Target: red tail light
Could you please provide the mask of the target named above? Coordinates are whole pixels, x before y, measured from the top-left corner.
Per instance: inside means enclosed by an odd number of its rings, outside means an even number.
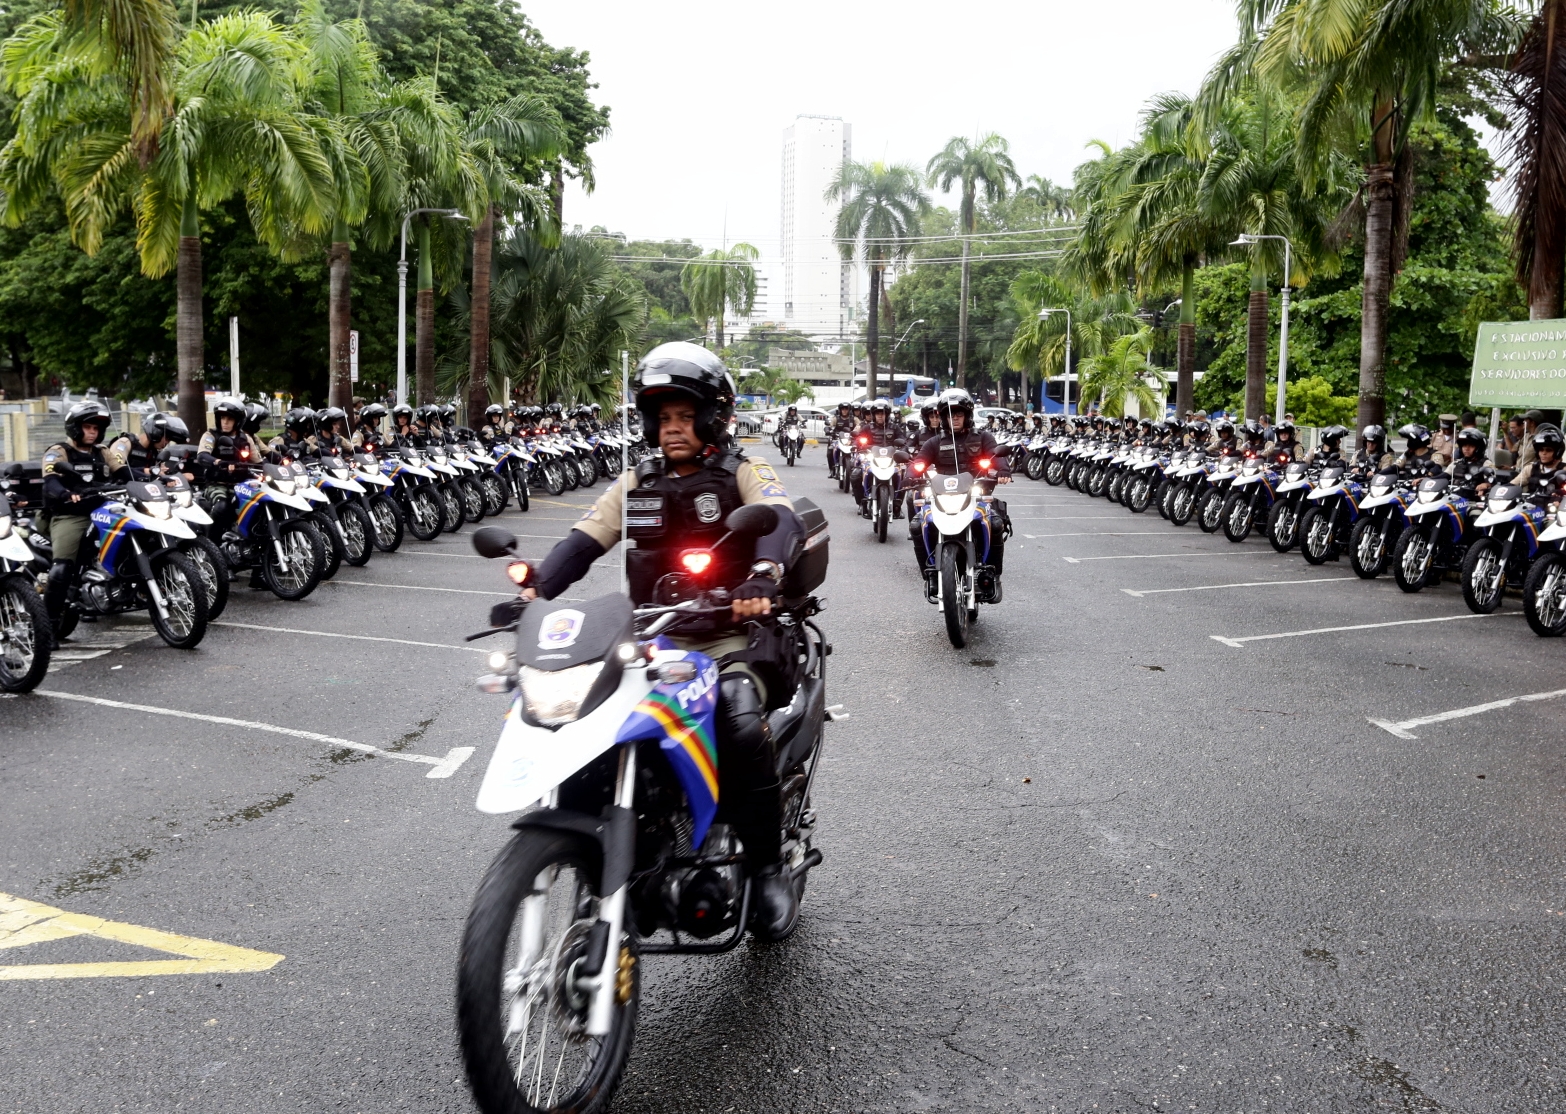
[[[241,448],[238,455],[242,459],[248,459],[250,454],[248,448]]]
[[[870,440],[868,436],[863,436],[858,439],[858,443],[862,446],[868,445]]]
[[[926,470],[927,466],[926,462],[922,461],[915,461],[913,464],[914,472],[921,473]]]
[[[713,555],[710,551],[702,550],[693,550],[685,553],[681,556],[681,563],[687,572],[694,576],[700,576],[706,573],[713,563]]]
[[[507,576],[520,587],[527,584],[531,576],[531,568],[529,563],[524,561],[515,561],[508,564],[507,569]]]
[[[990,469],[993,462],[987,458],[982,458],[977,462],[978,466],[981,471],[987,471]]]

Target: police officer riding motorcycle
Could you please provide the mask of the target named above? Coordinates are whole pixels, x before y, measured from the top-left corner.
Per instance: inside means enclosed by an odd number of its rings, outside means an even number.
[[[66,440],[47,448],[42,458],[43,497],[53,558],[45,594],[45,603],[52,629],[59,630],[72,584],[77,573],[81,544],[89,530],[91,512],[103,504],[102,492],[110,485],[111,466],[104,439],[112,420],[107,407],[93,399],[74,404],[64,417]]]
[[[781,803],[767,709],[786,705],[792,693],[775,688],[782,671],[765,658],[771,639],[744,635],[746,622],[769,617],[788,563],[804,540],[804,528],[776,472],[765,461],[747,457],[727,436],[735,389],[726,367],[716,355],[692,343],[676,342],[658,346],[641,361],[635,378],[636,404],[645,429],[663,451],[618,480],[537,568],[536,586],[523,597],[554,599],[587,573],[591,564],[621,539],[622,513],[636,547],[628,552],[630,598],[638,605],[671,603],[682,575],[681,552],[715,544],[725,533],[724,521],[740,505],[769,504],[777,511],[777,527],[748,545],[736,537],[710,553],[715,568],[702,568],[705,583],[729,587],[733,610],[728,619],[689,629],[674,641],[684,648],[697,649],[722,663],[717,710],[720,800],[735,802],[730,815],[743,843],[756,885],[755,929],[764,937],[778,939],[791,932],[798,915],[798,895],[780,859]]]

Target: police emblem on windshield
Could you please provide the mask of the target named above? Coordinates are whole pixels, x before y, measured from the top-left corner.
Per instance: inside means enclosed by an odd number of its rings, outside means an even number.
[[[585,617],[582,612],[574,609],[564,609],[552,613],[544,618],[539,631],[538,648],[545,650],[566,648],[574,644],[579,637]]]
[[[718,520],[721,514],[721,506],[717,496],[710,493],[704,493],[697,496],[694,501],[694,507],[698,520],[704,524],[709,524]]]
[[[958,486],[958,481],[957,477],[947,477],[944,481],[945,490],[950,491],[954,491]]]

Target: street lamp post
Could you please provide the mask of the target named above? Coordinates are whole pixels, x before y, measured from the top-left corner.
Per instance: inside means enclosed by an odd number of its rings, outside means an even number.
[[[1044,307],[1039,310],[1038,316],[1041,321],[1046,319],[1054,313],[1061,312],[1066,314],[1065,350],[1062,379],[1063,383],[1062,414],[1070,415],[1070,384],[1072,324],[1072,310],[1068,307]],[[1045,392],[1041,402],[1041,411],[1046,410],[1047,394],[1047,376],[1040,388]]]
[[[1275,410],[1275,424],[1281,425],[1286,411],[1285,405],[1287,365],[1292,245],[1285,236],[1275,234],[1257,235],[1242,233],[1230,246],[1249,246],[1263,240],[1281,240],[1285,247],[1285,257],[1281,298],[1280,351],[1278,370],[1278,386]]]
[[[406,256],[406,241],[409,222],[415,216],[427,213],[434,213],[460,220],[467,220],[457,209],[433,208],[416,208],[406,213],[401,224],[401,242],[398,269],[397,363],[396,403],[401,404],[407,401],[406,364],[406,294],[408,263]]]
[[[925,319],[917,319],[909,324],[902,335],[894,344],[891,350],[889,358],[889,374],[895,375],[895,355],[898,348],[907,338],[912,329],[917,326],[925,323]]]

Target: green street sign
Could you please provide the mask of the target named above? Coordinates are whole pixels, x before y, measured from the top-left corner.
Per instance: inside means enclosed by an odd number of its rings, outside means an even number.
[[[1479,326],[1471,378],[1469,404],[1476,407],[1541,408],[1566,408],[1566,319],[1507,322],[1486,322]]]

